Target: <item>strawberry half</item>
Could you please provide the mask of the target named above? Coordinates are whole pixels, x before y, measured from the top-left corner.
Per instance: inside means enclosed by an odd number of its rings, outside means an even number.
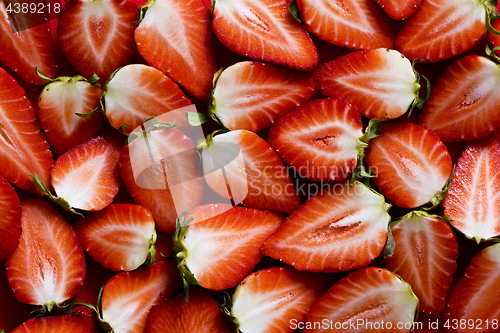
[[[59,17],[57,34],[60,47],[68,61],[74,66],[75,70],[85,77],[91,77],[94,73],[100,78],[99,82],[104,83],[115,70],[129,63],[136,51],[134,39],[134,31],[136,27],[133,23],[139,19],[137,7],[133,1],[127,0],[84,0],[78,2],[71,10]]]
[[[490,5],[489,1],[475,0],[424,0],[417,11],[404,23],[402,28],[398,31],[395,41],[396,48],[412,61],[418,58],[436,62],[461,54],[475,45],[487,33],[487,26],[485,19],[490,20],[486,14],[493,15],[492,9],[495,5]]]
[[[369,145],[366,151],[366,162],[375,173],[374,181],[380,191],[386,198],[399,207],[408,208],[415,208],[430,203],[433,208],[440,203],[446,191],[445,187],[452,172],[453,167],[450,155],[447,148],[437,135],[419,125],[406,122],[389,122],[380,124],[381,134],[377,137],[369,141]]]
[[[212,26],[216,37],[230,50],[246,57],[260,61],[269,62],[299,70],[312,70],[318,65],[318,55],[316,47],[305,28],[294,18],[288,8],[288,1],[284,0],[217,0],[214,5]]]
[[[331,284],[330,276],[326,275],[297,271],[290,267],[276,267],[274,268],[260,270],[249,275],[236,289],[232,297],[232,315],[238,331],[245,333],[260,333],[283,332],[292,333],[292,323],[302,322],[312,306]]]
[[[394,252],[389,256],[384,257],[384,261],[387,268],[409,283],[419,300],[419,311],[431,314],[437,314],[442,312],[446,304],[446,299],[453,279],[453,275],[457,267],[456,261],[458,256],[458,244],[453,231],[447,222],[436,216],[429,215],[421,211],[415,211],[406,215],[401,219],[393,223],[391,228],[395,246]]]
[[[174,249],[177,253],[178,260],[183,267],[180,272],[188,270],[194,277],[199,285],[210,290],[223,290],[233,287],[242,281],[253,269],[256,264],[260,262],[262,256],[261,249],[264,240],[279,227],[284,218],[280,214],[224,204],[210,204],[198,207],[189,212],[190,221],[179,221],[174,240]]]
[[[146,333],[183,333],[204,332],[209,333],[213,332],[222,333],[229,333],[234,332],[224,317],[219,306],[209,291],[201,288],[194,288],[190,291],[189,298],[187,305],[184,295],[169,299],[163,299],[156,305],[152,308],[148,318]]]
[[[146,328],[147,318],[152,307],[160,301],[162,296],[166,298],[171,298],[177,294],[182,284],[175,262],[171,260],[164,260],[145,267],[139,268],[130,272],[121,272],[109,279],[103,287],[100,307],[101,313],[100,317],[101,325],[107,332],[122,333],[131,333],[144,332]]]
[[[357,107],[362,115],[369,118],[388,119],[393,119],[401,116],[416,105],[420,105],[418,96],[420,88],[419,77],[415,72],[409,60],[397,51],[379,48],[366,51],[357,51],[339,57],[327,63],[320,65],[314,74],[317,85],[324,95],[346,100]]]
[[[93,112],[99,105],[99,98],[102,91],[100,87],[96,85],[97,77],[93,77],[88,80],[81,76],[74,77],[59,77],[56,79],[47,81],[39,88],[43,89],[39,96],[37,116],[48,140],[55,152],[59,155],[76,146],[96,136],[103,122],[103,115],[101,111]],[[78,116],[86,114],[85,118]]]
[[[268,137],[268,142],[287,165],[292,166],[298,175],[314,181],[322,181],[329,182],[347,179],[357,166],[358,146],[358,140],[363,134],[363,124],[358,110],[346,102],[330,98],[325,99],[309,101],[281,118],[271,126]]]
[[[12,333],[66,333],[70,332],[75,333],[100,333],[101,331],[95,315],[87,311],[76,311],[78,312],[63,315],[43,317],[37,317],[29,319],[12,331]]]
[[[150,126],[152,127],[135,132],[135,139],[129,138],[129,144],[122,150],[119,162],[119,169],[122,180],[135,203],[143,206],[151,212],[156,223],[156,227],[160,230],[170,234],[175,233],[177,216],[188,207],[195,207],[201,202],[205,186],[198,153],[192,140],[179,130]]]
[[[277,230],[266,239],[262,250],[265,255],[284,262],[299,270],[304,270],[318,272],[331,272],[346,271],[367,265],[380,255],[387,240],[387,233],[390,217],[387,211],[391,205],[386,204],[384,198],[361,183],[355,182],[351,185],[347,182],[342,182],[323,188],[321,192],[312,197],[296,210],[290,214]]]
[[[14,189],[4,178],[0,176],[0,261],[5,260],[15,249],[18,245],[21,232],[21,215],[20,200],[18,195]]]
[[[86,274],[86,267],[84,253],[78,242],[77,236],[69,223],[57,211],[44,201],[37,199],[29,199],[22,202],[21,208],[22,212],[21,219],[22,232],[18,246],[6,262],[7,278],[16,298],[23,303],[43,306],[42,312],[49,312],[54,308],[61,306],[76,296],[82,287]]]
[[[43,84],[44,80],[37,75],[36,70],[48,77],[54,77],[56,69],[55,62],[55,53],[49,23],[42,24],[31,28],[22,30],[14,33],[12,29],[6,9],[5,4],[14,4],[11,2],[0,2],[0,34],[2,37],[2,46],[0,49],[0,61],[12,71],[19,75],[25,82],[37,85]],[[15,15],[24,15],[21,13]]]
[[[205,181],[211,189],[224,198],[229,198],[236,204],[242,203],[249,208],[289,213],[297,208],[301,203],[287,170],[282,161],[266,141],[253,132],[245,130],[236,130],[207,138],[208,142],[202,153],[203,172]]]
[[[106,117],[112,126],[119,130],[125,125],[132,129],[134,129],[152,117],[157,117],[161,116],[161,121],[167,123],[173,123],[177,120],[177,127],[186,127],[188,124],[183,111],[179,110],[192,104],[175,82],[160,71],[153,67],[141,64],[131,64],[123,67],[114,73],[106,85],[104,94],[105,112]]]
[[[0,164],[0,174],[12,184],[22,189],[32,192],[36,192],[37,188],[30,177],[36,174],[46,186],[50,186],[50,171],[53,164],[52,153],[38,122],[37,123],[35,113],[24,91],[15,80],[4,69],[0,68],[0,138],[0,159],[3,161]]]
[[[395,20],[404,20],[411,16],[417,9],[421,4],[423,0],[375,0],[378,5],[382,7],[383,11],[390,17]]]
[[[350,0],[339,2],[324,0],[297,0],[297,4],[300,12],[301,17],[308,31],[329,43],[345,47],[351,49],[358,49],[366,50],[380,48],[393,48],[393,43],[394,35],[387,19],[383,12],[376,4],[373,0]]]
[[[274,121],[311,98],[315,91],[315,84],[313,79],[307,74],[295,72],[289,69],[264,63],[244,61],[235,64],[224,70],[216,80],[216,84],[211,96],[211,101],[209,111],[216,116],[225,127],[231,130],[242,129],[257,132],[269,127]]]
[[[457,229],[468,237],[473,238],[478,242],[492,238],[500,235],[500,208],[499,197],[495,194],[500,193],[500,176],[497,171],[500,166],[500,145],[496,140],[486,139],[468,145],[458,160],[448,192],[443,201],[444,214],[453,221],[449,222]]]
[[[113,204],[100,211],[89,214],[85,218],[77,220],[73,225],[76,233],[83,248],[93,258],[102,265],[110,270],[117,271],[123,270],[128,271],[134,270],[144,263],[150,254],[154,256],[152,249],[156,240],[155,224],[152,216],[150,212],[141,206],[129,204]]]
[[[165,73],[177,83],[185,88],[197,98],[203,100],[207,100],[211,89],[213,76],[217,69],[214,44],[215,40],[211,28],[210,13],[201,0],[155,0],[147,3],[142,10],[147,10],[135,33],[135,39],[139,53],[150,65]]]
[[[410,286],[388,270],[375,267],[366,267],[351,273],[332,286],[313,306],[307,317],[304,333],[337,332],[409,332],[413,329],[413,323],[418,310],[418,299],[413,293]],[[324,323],[328,324],[320,327],[313,327],[313,323]]]
[[[51,199],[65,209],[78,214],[74,209],[79,209],[89,211],[98,211],[106,207],[111,203],[118,192],[120,183],[120,178],[118,166],[118,161],[120,154],[120,147],[118,143],[103,137],[96,137],[85,142],[69,150],[57,159],[51,172],[51,182],[56,194],[55,196],[42,185],[39,179],[35,178],[35,182],[41,191]]]
[[[457,283],[450,293],[444,315],[445,323],[448,323],[445,332],[497,332],[499,327],[500,310],[498,301],[500,298],[500,279],[498,273],[500,269],[500,244],[495,244],[485,248],[481,251],[472,259],[463,276],[459,279]],[[468,324],[459,326],[464,322]],[[473,319],[473,325],[471,325],[471,319]]]
[[[473,141],[488,137],[496,130],[500,128],[500,95],[496,89],[500,84],[500,68],[498,64],[485,57],[477,55],[470,55],[453,62],[441,75],[434,84],[428,100],[424,105],[423,111],[419,119],[419,123],[437,134],[444,142],[467,141]]]

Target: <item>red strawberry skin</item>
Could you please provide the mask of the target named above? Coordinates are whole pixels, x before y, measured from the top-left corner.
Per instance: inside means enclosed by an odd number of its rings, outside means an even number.
[[[264,240],[279,227],[285,217],[280,214],[224,204],[211,204],[197,207],[189,213],[193,219],[189,226],[182,243],[187,252],[186,265],[201,286],[211,290],[222,290],[232,288],[243,280],[261,260],[262,256],[261,250]]]
[[[451,219],[451,225],[470,238],[474,238],[477,242],[500,235],[500,205],[497,194],[500,193],[500,176],[497,171],[500,166],[500,144],[494,139],[485,139],[468,145],[458,160],[449,189],[442,203],[445,216]]]
[[[114,332],[119,333],[145,332],[148,314],[153,306],[157,304],[161,299],[162,295],[167,298],[171,298],[179,292],[182,284],[180,276],[177,270],[175,261],[171,260],[163,260],[148,266],[137,269],[131,272],[121,272],[109,279],[105,284],[102,295],[102,319],[110,325]]]
[[[177,83],[185,88],[200,100],[207,100],[211,89],[213,76],[217,69],[214,43],[215,39],[210,27],[210,13],[201,0],[175,0],[171,1],[157,0],[148,10],[135,32],[135,39],[138,51],[147,63],[165,73]]]
[[[500,313],[499,303],[500,295],[500,279],[498,273],[500,269],[500,244],[495,244],[485,248],[481,251],[472,259],[463,276],[460,278],[450,294],[445,312],[444,321],[450,325],[445,326],[445,332],[498,332]],[[468,323],[465,325],[459,325],[464,322]]]
[[[0,261],[5,260],[15,249],[18,245],[21,232],[21,210],[20,205],[21,205],[19,197],[14,189],[4,178],[0,176]]]
[[[96,136],[103,122],[104,117],[100,108],[90,116],[85,118],[79,117],[76,113],[84,114],[94,111],[99,105],[99,99],[102,89],[85,81],[78,81],[74,79],[68,78],[68,80],[53,82],[45,87],[39,97],[37,116],[48,140],[52,147],[55,153],[59,155],[64,153],[68,150]]]
[[[288,0],[256,0],[252,1],[244,0],[220,0],[215,3],[212,26],[216,37],[230,50],[244,56],[255,60],[267,62],[289,67],[296,70],[312,70],[318,65],[318,56],[316,47],[303,26],[293,17],[288,8]]]
[[[392,255],[384,258],[385,266],[411,285],[413,291],[419,300],[419,311],[429,314],[437,314],[442,312],[446,304],[446,299],[453,279],[453,275],[457,267],[456,260],[458,256],[458,244],[453,231],[448,223],[437,217],[426,216],[423,214],[413,213],[395,224],[392,228],[392,233],[395,243],[395,249]]]
[[[100,136],[89,140],[69,150],[57,159],[51,172],[51,182],[55,190],[57,196],[62,198],[68,202],[71,207],[89,211],[97,211],[103,209],[111,203],[118,192],[120,183],[118,164],[121,148],[119,144],[111,139]]]
[[[268,142],[287,165],[292,166],[299,175],[314,181],[323,181],[327,182],[345,180],[357,166],[357,139],[363,135],[361,117],[357,109],[344,101],[328,98],[321,100],[314,100],[306,103],[285,115],[272,125],[268,137]]]
[[[453,168],[449,152],[437,135],[419,125],[406,122],[381,123],[381,135],[371,140],[366,151],[366,161],[369,167],[375,171],[376,175],[373,179],[379,190],[386,198],[399,207],[408,208],[416,208],[429,202],[439,194],[445,186],[451,174]]]
[[[181,333],[204,332],[230,333],[233,332],[228,322],[224,317],[219,306],[209,291],[196,287],[190,287],[189,301],[186,305],[186,296],[182,295],[169,299],[164,298],[156,305],[151,310],[148,319],[146,333]]]
[[[130,204],[112,204],[102,210],[88,215],[84,218],[77,220],[73,225],[75,231],[84,250],[88,252],[91,257],[108,269],[115,271],[130,271],[136,269],[145,262],[149,254],[149,248],[156,239],[155,226],[154,220],[150,212],[142,206]]]
[[[7,277],[17,299],[24,303],[36,305],[48,305],[54,302],[59,304],[74,298],[82,287],[86,274],[86,269],[84,253],[78,242],[77,236],[69,223],[50,205],[39,199],[28,199],[23,201],[21,207],[22,213],[21,218],[22,234],[19,241],[19,245],[10,257],[6,260]]]
[[[497,88],[500,84],[500,73],[498,64],[485,57],[477,55],[469,55],[455,61],[444,71],[434,84],[428,100],[424,105],[422,113],[419,118],[419,123],[437,134],[444,142],[473,141],[485,138],[492,134],[495,130],[500,128],[500,96]]]
[[[311,98],[315,91],[315,83],[310,75],[266,63],[247,61],[242,61],[231,66],[224,70],[217,80],[216,85],[212,93],[213,112],[226,128],[233,130],[242,129],[257,132],[268,127],[281,116],[289,112]]]
[[[0,68],[0,133],[3,140],[0,141],[0,159],[3,161],[0,164],[0,174],[12,184],[21,189],[36,193],[37,189],[30,176],[37,175],[46,186],[50,189],[50,171],[53,165],[52,154],[50,147],[41,129],[39,124],[35,119],[36,117],[35,112],[26,96],[24,91],[15,80],[4,70]]]
[[[396,49],[402,53],[412,61],[418,58],[435,62],[451,58],[464,52],[472,47],[485,35],[487,31],[485,21],[486,13],[482,1],[456,0],[424,0],[418,10],[404,23],[403,27],[399,30],[395,40]]]
[[[136,50],[133,34],[136,26],[132,23],[139,19],[139,14],[136,5],[131,0],[112,0],[106,1],[101,0],[97,1],[79,1],[70,11],[59,17],[57,34],[60,47],[68,61],[74,66],[75,70],[85,77],[90,77],[95,73],[100,77],[100,83],[104,83],[115,70],[129,63]]]
[[[0,49],[0,61],[7,67],[21,77],[23,81],[37,85],[41,84],[45,81],[36,74],[36,67],[41,74],[51,78],[55,77],[56,66],[55,65],[55,56],[50,27],[48,23],[40,25],[14,33],[7,15],[5,1],[0,4],[0,33],[2,41],[2,46]]]
[[[11,333],[65,333],[69,332],[78,333],[97,333],[101,332],[96,315],[88,311],[78,311],[73,313],[63,315],[43,317],[37,317],[29,319],[21,325],[14,329]]]
[[[376,4],[373,0],[351,0],[340,2],[325,0],[298,0],[297,3],[302,19],[308,31],[329,43],[345,47],[350,49],[365,50],[380,48],[393,48],[393,43],[394,35],[387,19],[383,12]]]
[[[381,6],[385,13],[390,17],[395,20],[402,20],[406,19],[412,15],[417,9],[421,4],[423,0],[375,0],[378,5]]]

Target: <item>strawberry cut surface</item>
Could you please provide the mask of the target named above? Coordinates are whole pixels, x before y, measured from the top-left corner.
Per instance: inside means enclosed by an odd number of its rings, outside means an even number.
[[[15,80],[5,70],[0,68],[0,159],[3,161],[0,164],[0,174],[12,184],[22,189],[32,192],[36,192],[36,187],[30,176],[37,175],[46,186],[50,186],[50,171],[53,165],[52,154],[50,147],[40,128],[39,124],[35,119],[35,112],[26,96],[24,91]]]
[[[291,166],[301,176],[314,181],[322,181],[329,182],[347,179],[356,167],[358,153],[357,148],[358,140],[363,134],[363,127],[361,117],[357,109],[344,101],[329,98],[325,99],[309,101],[282,117],[271,126],[268,137],[268,141],[285,163]]]
[[[459,158],[449,189],[443,201],[443,208],[445,216],[452,219],[451,224],[469,238],[473,238],[478,242],[500,235],[500,206],[497,195],[500,191],[500,145],[495,139],[485,139],[478,142],[470,143]]]
[[[78,242],[77,236],[69,223],[50,205],[39,199],[29,199],[22,202],[21,208],[22,212],[21,220],[22,234],[19,241],[19,245],[10,257],[6,260],[7,277],[17,299],[24,303],[42,306],[49,311],[55,306],[63,303],[75,297],[82,287],[86,274],[86,267],[84,253]]]
[[[267,63],[244,61],[235,64],[225,69],[217,79],[212,95],[213,113],[227,128],[233,130],[242,129],[257,132],[269,127],[275,120],[311,98],[315,91],[315,83],[309,75],[272,65]]]
[[[18,195],[14,189],[4,178],[0,176],[0,261],[5,260],[15,249],[18,245],[21,232],[21,215],[20,200]]]
[[[379,256],[387,240],[387,233],[390,217],[387,211],[390,206],[386,204],[384,198],[359,182],[353,183],[352,188],[346,181],[324,188],[289,215],[277,230],[266,239],[263,249],[263,254],[284,262],[298,270],[304,270],[318,272],[335,272],[351,270],[367,265]]]
[[[405,216],[392,227],[392,233],[395,243],[395,249],[393,255],[383,258],[387,268],[409,283],[419,300],[419,311],[431,314],[437,314],[442,312],[446,304],[446,299],[453,280],[453,275],[457,266],[456,262],[458,255],[458,244],[453,231],[447,222],[436,216],[432,216],[421,212],[412,212]]]
[[[11,332],[13,333],[65,333],[69,332],[76,333],[97,333],[101,332],[96,316],[86,311],[79,311],[77,312],[63,315],[44,317],[37,317],[29,319]]]
[[[230,50],[244,56],[255,60],[269,62],[299,70],[312,70],[318,65],[318,55],[316,47],[305,28],[293,17],[288,8],[288,1],[284,0],[217,0],[214,7],[212,27],[217,38]]]
[[[222,290],[231,288],[238,284],[251,272],[262,257],[261,248],[264,241],[271,233],[275,231],[284,219],[282,215],[266,211],[222,204],[211,204],[197,207],[189,213],[192,219],[183,238],[179,240],[182,244],[182,249],[188,253],[185,259],[185,265],[194,276],[200,286],[212,290]]]

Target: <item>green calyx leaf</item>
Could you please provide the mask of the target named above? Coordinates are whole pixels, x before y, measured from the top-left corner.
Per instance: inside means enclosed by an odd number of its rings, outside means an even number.
[[[220,77],[224,70],[224,68],[220,68],[214,75],[213,82],[213,88],[211,92],[209,97],[207,121],[211,118],[215,123],[218,127],[220,129],[222,129],[227,132],[230,131],[220,120],[217,116],[216,113],[216,100],[214,96],[214,95],[218,81]]]
[[[415,97],[414,101],[410,107],[408,114],[408,117],[410,117],[414,107],[416,107],[421,110],[424,104],[429,98],[431,90],[431,84],[428,78],[418,73],[415,68],[415,65],[420,62],[424,61],[424,59],[415,59],[412,63],[412,68],[414,73],[416,77],[415,88]],[[421,86],[419,82],[422,77],[426,82],[426,96],[424,97],[419,97],[420,93]]]
[[[130,126],[125,124],[120,127],[120,132],[121,132],[129,137],[128,140],[129,143],[138,138],[144,138],[150,135],[151,132],[158,130],[171,129],[177,126],[177,119],[172,123],[159,122],[157,118],[152,117],[145,121],[149,126],[146,130],[143,126],[141,130],[134,131],[130,133],[125,132],[123,129],[126,128],[130,129]]]
[[[394,238],[392,234],[392,229],[389,225],[387,230],[388,234],[388,236],[385,248],[384,249],[384,258],[387,258],[392,256],[395,250],[396,245],[395,242]]]
[[[210,114],[208,113],[200,113],[196,112],[186,111],[185,114],[186,114],[186,118],[189,124],[192,126],[197,127],[195,126],[200,126],[209,121],[212,119]]]
[[[454,165],[451,173],[450,174],[446,183],[442,190],[438,191],[434,196],[429,203],[423,205],[421,208],[422,209],[426,211],[431,211],[436,209],[440,204],[444,198],[449,189],[451,182],[456,166],[457,165]]]
[[[491,58],[493,59],[498,63],[500,63],[500,58],[496,52],[496,51],[500,50],[500,46],[495,47],[492,49],[488,46],[490,45],[486,45],[485,49],[485,53]]]
[[[176,221],[176,229],[173,236],[173,241],[174,245],[173,249],[177,263],[177,266],[181,276],[183,283],[184,291],[186,299],[186,305],[189,300],[189,289],[190,285],[199,285],[196,279],[189,269],[186,264],[186,259],[188,255],[188,251],[183,242],[186,233],[188,229],[189,225],[193,219],[192,217],[186,220],[187,213],[189,209],[189,205],[178,217]]]
[[[139,10],[139,20],[137,21],[132,22],[132,24],[137,25],[141,23],[145,16],[147,11],[156,1],[157,0],[148,0],[147,3],[142,6]]]
[[[492,22],[494,21],[500,17],[496,8],[498,4],[498,0],[484,0],[483,4],[485,8],[486,15],[485,19],[487,30],[492,33],[496,35],[500,35],[500,31],[499,31],[494,28],[493,29]]]
[[[301,18],[298,6],[296,0],[292,0],[290,3],[289,8],[289,10],[292,15],[296,20],[302,24],[303,24],[303,22]]]
[[[38,177],[36,173],[34,176],[30,175],[34,183],[39,190],[53,202],[55,203],[59,206],[64,210],[72,213],[81,217],[85,216],[81,213],[72,208],[70,204],[64,199],[59,197],[54,196],[46,187],[39,177]]]
[[[364,164],[365,150],[368,146],[369,141],[374,138],[381,134],[380,125],[384,120],[374,118],[370,120],[363,136],[357,139],[357,144],[356,149],[358,153],[357,160],[357,167],[353,172],[350,181],[351,185],[356,179],[361,178],[371,178],[375,176],[373,170],[366,170]]]
[[[99,77],[94,73],[92,77],[88,78],[88,79],[80,75],[77,75],[73,77],[63,76],[58,77],[54,79],[48,77],[42,74],[38,71],[38,67],[35,68],[36,73],[38,76],[46,81],[38,87],[38,90],[42,90],[48,85],[54,82],[76,83],[82,81],[87,82],[92,85],[95,85],[100,86],[98,83]]]

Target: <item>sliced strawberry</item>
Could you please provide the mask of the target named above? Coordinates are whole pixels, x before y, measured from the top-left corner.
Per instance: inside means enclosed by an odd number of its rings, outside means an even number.
[[[436,62],[461,54],[469,49],[486,34],[487,29],[485,22],[486,13],[484,1],[478,0],[424,0],[417,11],[404,23],[403,27],[399,30],[395,39],[395,45],[397,49],[412,61],[418,58]]]
[[[104,286],[102,293],[101,304],[101,309],[102,313],[101,320],[103,328],[108,332],[123,333],[131,333],[144,332],[146,328],[147,318],[151,308],[160,301],[162,295],[166,298],[170,298],[176,295],[180,289],[181,285],[181,280],[174,260],[164,260],[155,263],[149,266],[143,267],[130,272],[121,272],[109,279]]]
[[[473,141],[487,137],[500,127],[500,114],[499,110],[500,98],[497,88],[500,84],[500,70],[498,64],[485,57],[476,55],[462,57],[446,68],[434,85],[428,100],[424,105],[423,112],[420,116],[419,123],[434,132],[445,142],[453,142],[462,140]]]
[[[134,38],[134,32],[136,25],[132,24],[140,18],[135,2],[127,0],[97,0],[93,1],[85,0],[77,3],[70,11],[59,17],[57,34],[60,47],[68,61],[74,66],[75,70],[85,77],[91,77],[94,73],[100,78],[99,82],[104,83],[115,70],[129,63],[136,50]]]
[[[32,192],[36,192],[36,187],[30,176],[37,175],[46,186],[50,186],[50,171],[53,165],[52,154],[50,147],[43,134],[38,123],[35,119],[36,117],[35,112],[26,96],[24,91],[15,80],[4,70],[0,68],[0,158],[2,162],[0,165],[0,174],[7,179],[7,181],[20,188]]]
[[[346,179],[356,167],[358,154],[357,147],[357,139],[363,135],[363,124],[358,110],[346,102],[330,98],[325,99],[309,101],[281,118],[271,126],[268,137],[268,142],[287,165],[292,166],[298,175],[314,181],[337,181]]]
[[[15,249],[18,245],[21,232],[21,215],[20,200],[18,195],[14,189],[4,178],[0,176],[0,261],[5,260]]]
[[[413,293],[410,286],[395,275],[385,269],[374,267],[366,267],[351,273],[332,286],[313,306],[307,317],[304,333],[323,332],[411,332],[415,316],[418,311],[418,300]],[[324,325],[313,327],[313,323],[328,323]]]
[[[92,313],[88,311],[78,311],[73,313],[63,315],[43,317],[37,317],[29,319],[11,332],[14,333],[66,333],[70,332],[75,333],[100,333],[101,331],[96,316]]]
[[[103,137],[98,137],[87,141],[69,150],[57,159],[51,172],[51,182],[57,196],[65,201],[70,207],[90,211],[97,211],[103,209],[111,203],[118,192],[120,183],[120,178],[118,168],[118,161],[120,154],[120,147],[117,143]]]
[[[393,43],[394,35],[387,19],[382,10],[376,4],[373,0],[349,0],[340,2],[325,0],[298,0],[297,3],[301,17],[308,31],[329,43],[353,49],[359,49],[366,50],[380,48],[393,48]]]
[[[48,77],[55,77],[56,66],[55,65],[55,55],[49,23],[42,24],[31,28],[22,30],[17,32],[13,32],[6,9],[5,4],[12,4],[12,2],[0,2],[0,35],[2,39],[2,46],[0,49],[0,61],[12,71],[17,73],[25,82],[37,85],[43,84],[44,80],[37,75],[36,70]],[[21,13],[16,15],[23,15]]]
[[[148,317],[146,333],[181,333],[206,332],[229,333],[234,332],[222,314],[220,307],[212,296],[209,291],[201,288],[193,288],[190,292],[189,297],[189,301],[186,305],[186,299],[184,295],[179,296],[171,299],[162,299],[159,304],[153,307]]]
[[[290,267],[277,267],[258,271],[251,274],[236,288],[232,298],[232,312],[237,328],[241,332],[257,332],[261,333],[280,332],[290,332],[294,331],[292,323],[299,323],[305,318],[311,307],[327,289],[331,284],[330,276],[326,275],[297,271]]]
[[[327,63],[321,65],[315,72],[315,79],[319,88],[325,95],[347,100],[352,104],[358,107],[362,115],[369,118],[388,119],[394,119],[405,113],[418,102],[418,98],[420,86],[418,76],[414,71],[411,62],[397,51],[379,48],[367,51],[357,51],[339,57]]]
[[[497,171],[500,167],[500,145],[496,140],[486,139],[481,141],[469,144],[458,160],[448,192],[443,201],[444,215],[453,220],[449,223],[469,238],[473,238],[478,242],[489,239],[500,235],[500,195],[500,175]]]
[[[383,11],[390,17],[395,20],[404,20],[411,16],[417,9],[421,4],[423,0],[375,0],[378,5],[382,7]]]
[[[43,306],[44,310],[49,311],[75,297],[82,287],[86,273],[85,256],[72,227],[57,211],[44,201],[37,199],[28,199],[23,202],[21,219],[22,233],[19,241],[19,245],[6,262],[7,276],[11,287],[17,299],[24,303]]]
[[[183,230],[177,232],[178,237],[175,241],[174,249],[178,252],[177,256],[185,267],[191,272],[200,286],[213,290],[223,290],[233,287],[242,281],[262,258],[261,248],[265,239],[278,228],[284,218],[282,215],[266,211],[222,204],[210,204],[198,207],[188,213],[192,219],[187,226],[182,226]]]
[[[160,71],[153,67],[141,64],[130,64],[118,70],[109,81],[106,86],[104,98],[105,106],[105,113],[108,120],[114,128],[119,129],[124,125],[128,125],[133,130],[152,117],[156,117],[161,116],[161,122],[172,123],[177,120],[177,127],[184,127],[188,125],[186,118],[182,109],[192,104],[175,82]]]
[[[387,211],[391,205],[386,204],[384,198],[359,182],[354,182],[351,187],[348,182],[342,182],[323,188],[321,192],[312,197],[295,211],[291,213],[278,229],[266,239],[263,249],[263,254],[284,262],[299,270],[305,270],[319,272],[331,272],[346,271],[367,265],[380,255],[387,240],[387,233],[390,217]]]
[[[389,122],[381,124],[381,135],[371,140],[366,151],[366,161],[370,168],[374,170],[376,174],[373,180],[382,194],[395,205],[406,208],[415,208],[430,202],[433,207],[440,203],[444,194],[443,190],[452,172],[453,167],[450,155],[447,148],[437,135],[419,125],[407,122]]]
[[[432,216],[422,212],[415,211],[408,214],[391,227],[395,245],[393,254],[384,258],[385,266],[408,283],[419,300],[419,311],[431,314],[437,314],[442,312],[446,304],[446,299],[453,279],[453,275],[457,267],[456,260],[458,256],[458,244],[452,229],[447,223],[437,216]]]
[[[113,204],[100,211],[90,214],[84,218],[76,221],[73,225],[83,249],[88,252],[91,257],[108,269],[115,271],[130,271],[136,269],[145,262],[150,253],[150,249],[154,244],[156,240],[155,224],[152,216],[150,212],[141,206],[129,204]]]
[[[57,154],[62,154],[68,150],[96,136],[97,133],[103,122],[103,115],[100,109],[89,116],[84,118],[78,116],[78,114],[87,114],[95,110],[99,105],[99,97],[102,91],[100,87],[94,84],[93,78],[88,80],[79,75],[75,77],[61,77],[47,82],[39,96],[37,116],[48,140]]]
[[[487,247],[478,253],[471,261],[464,274],[459,280],[451,292],[445,311],[445,332],[498,332],[500,313],[500,309],[498,300],[500,299],[500,278],[498,273],[500,269],[500,244],[495,244]]]
[[[236,130],[215,136],[202,153],[203,170],[205,180],[211,189],[224,198],[229,198],[236,204],[243,203],[246,207],[289,213],[299,206],[300,200],[290,177],[283,163],[268,143],[256,134],[246,130]]]
[[[315,91],[315,83],[309,75],[265,63],[245,61],[234,64],[223,71],[217,79],[211,98],[211,112],[230,130],[242,129],[257,132],[269,127],[274,121],[311,98]]]
[[[193,141],[181,132],[175,129],[155,129],[144,131],[133,140],[129,138],[129,144],[122,150],[119,162],[120,175],[128,191],[136,203],[146,208],[152,213],[158,229],[171,234],[175,232],[177,216],[188,207],[196,207],[201,201],[204,191],[203,170],[199,167],[200,161]]]
[[[147,10],[135,33],[135,39],[139,53],[149,64],[163,72],[198,98],[202,100],[207,100],[211,89],[213,76],[217,69],[214,39],[211,27],[210,13],[201,0],[155,0],[145,5]]]
[[[288,1],[284,0],[219,0],[215,2],[213,13],[213,30],[218,39],[230,50],[246,57],[260,61],[269,62],[299,70],[312,70],[318,65],[318,55],[316,47],[305,28],[293,17],[288,8]]]

